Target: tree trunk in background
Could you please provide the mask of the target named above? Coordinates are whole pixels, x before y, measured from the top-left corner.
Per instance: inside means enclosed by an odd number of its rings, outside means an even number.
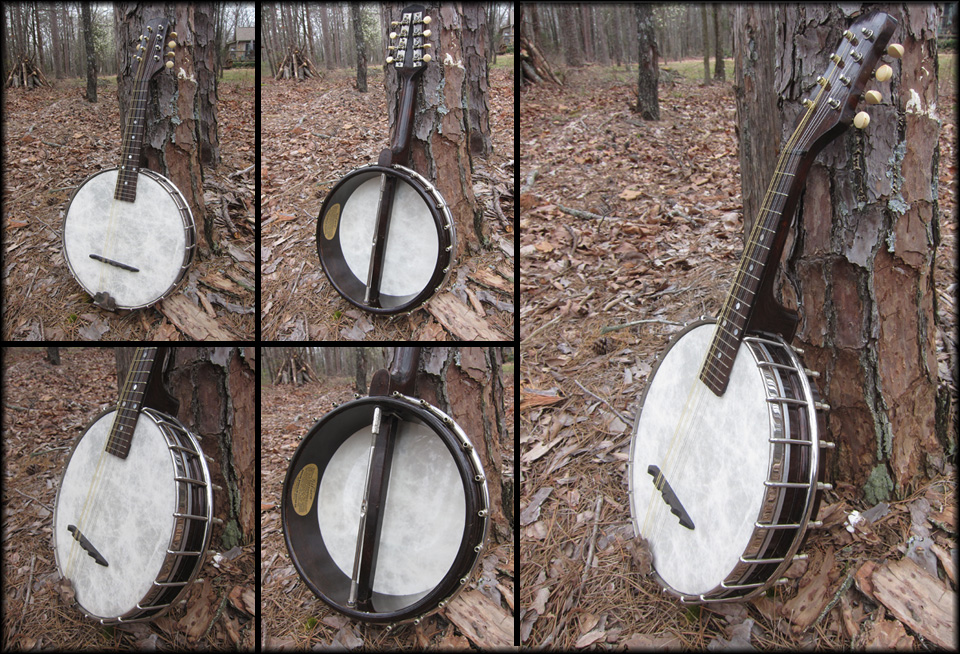
[[[777,154],[780,144],[781,120],[777,107],[777,92],[774,88],[774,61],[776,50],[776,21],[773,4],[740,4],[733,9],[736,108],[744,224],[745,236],[750,233],[758,215],[764,195],[777,160]]]
[[[638,110],[643,120],[660,120],[658,93],[658,83],[659,75],[658,60],[659,56],[655,35],[655,27],[651,5],[644,3],[637,3],[635,7],[638,30],[639,58],[638,71]]]
[[[496,536],[499,542],[513,542],[513,479],[503,476],[502,441],[509,438],[506,425],[512,418],[511,407],[504,405],[502,374],[503,353],[501,347],[432,347],[422,349],[417,391],[418,396],[450,415],[462,428],[476,449],[483,465],[489,491],[492,525],[490,537]],[[505,506],[505,500],[509,501],[510,507]]]
[[[934,278],[934,257],[939,238],[937,196],[940,122],[936,113],[938,90],[936,38],[938,11],[935,5],[890,5],[881,7],[900,22],[891,42],[904,44],[903,63],[883,57],[894,69],[893,79],[882,84],[873,79],[866,86],[883,94],[882,104],[865,107],[872,119],[866,130],[850,129],[825,148],[811,168],[797,217],[797,235],[786,243],[787,259],[781,267],[780,291],[788,308],[800,305],[801,320],[796,344],[805,348],[805,365],[822,373],[817,385],[829,406],[828,432],[838,446],[833,457],[834,478],[857,486],[868,503],[907,495],[943,468],[947,436],[946,421],[937,420],[938,371],[935,342],[937,331]],[[800,100],[810,95],[853,16],[855,5],[782,5],[775,23],[788,42],[778,44],[774,91],[782,95],[779,141],[789,134],[802,107]]]
[[[215,167],[220,159],[216,112],[215,25],[212,6],[208,3],[192,3],[171,5],[118,4],[115,8],[115,15],[118,51],[118,93],[121,115],[125,121],[137,65],[133,59],[134,49],[147,21],[162,16],[173,18],[171,30],[177,34],[173,69],[160,72],[150,84],[149,93],[157,100],[148,108],[143,153],[147,167],[168,177],[184,195],[197,223],[200,245],[217,250],[212,213],[206,212],[203,194],[203,165]]]
[[[179,403],[178,419],[199,438],[204,454],[214,460],[208,463],[212,482],[223,489],[214,491],[214,515],[224,521],[223,525],[213,524],[210,547],[227,550],[237,545],[255,543],[258,516],[257,505],[259,472],[256,467],[256,454],[259,413],[255,398],[256,370],[256,347],[176,347],[164,376],[165,387]],[[118,348],[118,389],[122,386],[136,348]]]

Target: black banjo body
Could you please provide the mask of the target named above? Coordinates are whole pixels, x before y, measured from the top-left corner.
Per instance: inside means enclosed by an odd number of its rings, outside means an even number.
[[[407,622],[419,623],[422,618],[445,607],[466,586],[483,553],[489,521],[489,493],[481,460],[463,429],[447,413],[412,395],[420,347],[399,348],[390,373],[383,369],[374,376],[370,395],[341,405],[323,417],[302,440],[290,462],[284,482],[281,507],[284,537],[291,560],[307,587],[334,610],[361,621],[392,626]]]

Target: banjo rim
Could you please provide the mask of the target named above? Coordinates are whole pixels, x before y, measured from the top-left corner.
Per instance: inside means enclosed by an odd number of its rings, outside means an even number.
[[[310,590],[330,607],[354,619],[391,626],[410,621],[417,623],[423,618],[441,609],[463,590],[475,571],[485,548],[489,524],[489,495],[486,478],[479,457],[463,430],[446,414],[423,400],[396,393],[392,396],[368,396],[345,403],[323,416],[302,439],[288,466],[282,489],[281,504],[281,522],[288,553],[299,575]],[[326,443],[320,459],[300,460],[318,449],[313,443],[332,422],[352,411],[372,411],[377,406],[394,411],[404,420],[414,418],[431,429],[441,440],[453,459],[459,472],[465,498],[463,536],[452,564],[438,584],[415,601],[398,609],[382,611],[362,611],[348,606],[320,587],[324,579],[313,580],[305,569],[300,550],[312,550],[310,541],[317,538],[325,559],[337,567],[323,543],[317,516],[317,491],[303,517],[291,510],[290,495],[300,472],[309,464],[318,465],[316,484],[318,490],[326,468],[336,451],[353,433],[336,435]],[[300,520],[316,530],[311,534],[297,533],[290,520]],[[367,417],[361,414],[358,419],[369,425]],[[355,526],[347,525],[347,529],[354,530]]]
[[[373,165],[357,168],[341,177],[325,198],[318,215],[316,237],[317,250],[322,270],[338,294],[354,306],[376,314],[388,314],[409,313],[425,304],[444,287],[456,262],[456,227],[448,205],[437,188],[425,178],[411,169],[397,163],[389,167]],[[418,293],[399,297],[396,305],[373,307],[356,297],[346,285],[351,279],[340,280],[335,272],[340,271],[345,266],[339,238],[342,215],[336,220],[335,236],[328,239],[324,236],[325,217],[336,203],[332,200],[342,191],[343,187],[356,181],[356,177],[371,174],[385,174],[397,177],[399,182],[406,183],[413,188],[429,210],[436,228],[438,241],[438,258],[428,282]],[[352,188],[341,201],[341,210],[357,188]],[[349,269],[344,275],[354,276]],[[395,297],[382,294],[381,297]],[[329,269],[333,264],[334,272]],[[326,257],[324,251],[330,252]]]
[[[729,573],[716,587],[706,593],[692,594],[676,591],[658,574],[654,560],[653,575],[664,591],[690,604],[749,600],[773,586],[792,563],[808,532],[821,500],[821,491],[831,487],[822,483],[825,471],[820,448],[833,445],[821,441],[820,436],[824,430],[823,418],[816,408],[819,398],[816,388],[809,380],[797,354],[780,336],[763,333],[747,333],[744,338],[737,356],[745,349],[752,357],[752,363],[763,378],[771,424],[779,420],[783,429],[782,440],[767,439],[770,444],[770,462],[767,477],[772,477],[778,466],[785,462],[789,465],[782,473],[792,486],[778,486],[784,482],[768,478],[762,506],[749,539],[749,544]],[[686,325],[670,339],[651,372],[641,397],[631,438],[627,472],[630,513],[635,536],[642,536],[634,500],[634,468],[636,464],[637,435],[646,399],[662,363],[675,345],[685,336],[697,328],[716,324],[716,319],[701,319]],[[782,391],[785,383],[792,383],[790,392],[801,395],[800,402],[796,398],[772,396],[768,383],[773,376],[776,390]],[[775,405],[781,409],[780,418],[775,418]],[[790,410],[795,417],[784,419]],[[761,522],[764,516],[773,522]]]
[[[170,456],[174,473],[183,472],[184,478],[170,480],[175,484],[178,510],[183,499],[189,509],[202,511],[203,515],[172,515],[167,553],[150,591],[125,613],[117,616],[102,616],[91,613],[75,598],[73,602],[84,615],[105,625],[153,620],[165,614],[185,593],[199,573],[204,563],[212,532],[213,504],[213,491],[209,469],[197,436],[175,418],[155,409],[144,407],[139,414],[150,420],[159,431]],[[59,549],[56,545],[56,526],[60,510],[60,496],[63,490],[63,479],[78,447],[93,425],[108,414],[118,411],[119,404],[102,411],[93,418],[74,442],[66,461],[55,500],[53,513],[55,562],[59,576],[64,578]],[[202,522],[202,539],[198,530],[197,522]],[[170,551],[171,547],[179,543],[179,551]],[[185,550],[188,545],[193,549]]]
[[[172,284],[156,298],[148,302],[125,305],[117,304],[116,308],[132,310],[151,306],[168,297],[182,285],[186,278],[186,273],[195,258],[197,246],[197,233],[195,221],[191,210],[182,193],[173,182],[161,174],[142,167],[137,173],[157,183],[168,192],[177,207],[184,230],[184,255],[178,272]],[[101,170],[90,175],[74,189],[66,208],[61,225],[61,251],[72,277],[91,298],[98,292],[90,287],[81,278],[68,255],[65,237],[67,222],[70,218],[74,201],[81,190],[94,178],[104,174],[118,172],[120,167],[112,166]]]

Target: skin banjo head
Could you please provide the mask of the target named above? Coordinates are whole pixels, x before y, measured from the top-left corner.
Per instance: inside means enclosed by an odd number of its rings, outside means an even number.
[[[489,496],[482,465],[466,434],[445,413],[423,401],[394,392],[392,396],[365,397],[340,406],[320,420],[304,438],[290,462],[282,493],[282,519],[285,541],[293,563],[305,584],[322,600],[337,611],[358,620],[389,625],[414,621],[442,608],[465,587],[480,559],[488,527]],[[379,457],[380,447],[385,447],[385,457]]]

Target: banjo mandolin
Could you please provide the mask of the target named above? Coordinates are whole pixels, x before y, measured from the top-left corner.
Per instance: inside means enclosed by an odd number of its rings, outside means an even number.
[[[63,252],[71,273],[98,306],[109,310],[142,308],[169,296],[182,281],[195,253],[196,231],[193,215],[183,195],[171,181],[154,171],[139,168],[147,109],[149,80],[164,67],[164,48],[169,22],[162,18],[149,22],[146,35],[141,35],[134,59],[138,64],[126,126],[123,132],[122,155],[119,167],[105,169],[91,176],[76,189],[67,207],[62,230]],[[172,39],[167,45],[172,49],[176,43]],[[174,40],[177,32],[170,32],[169,37]],[[166,67],[171,68],[174,62],[166,61]]]
[[[788,343],[795,334],[798,315],[777,304],[773,283],[789,227],[809,169],[818,153],[852,123],[862,129],[869,121],[864,111],[853,117],[865,85],[899,23],[886,13],[874,12],[860,19],[845,32],[825,71],[781,151],[758,217],[746,241],[735,280],[717,319],[696,321],[677,334],[659,360],[642,397],[631,443],[628,476],[631,514],[636,535],[648,541],[657,578],[665,590],[688,602],[744,600],[757,595],[776,583],[793,561],[806,557],[796,552],[815,517],[822,489],[827,489],[821,450],[835,445],[821,439],[823,404],[809,378],[816,375],[802,366],[797,352]],[[884,64],[876,72],[877,80],[889,79],[892,69]],[[903,47],[892,43],[886,52],[899,58]],[[867,103],[879,103],[879,93],[867,91]]]
[[[61,576],[71,582],[77,605],[88,616],[105,624],[159,618],[179,599],[200,570],[209,541],[212,518],[213,490],[207,464],[196,438],[177,419],[145,404],[175,408],[177,404],[162,388],[159,378],[167,348],[139,347],[120,393],[118,405],[96,417],[76,442],[70,454],[57,495],[54,516],[54,543],[57,566]]]
[[[360,168],[348,174],[336,184],[322,205],[318,219],[316,242],[322,269],[337,292],[352,304],[373,313],[390,314],[412,311],[426,302],[438,292],[449,276],[456,250],[455,226],[448,206],[437,189],[408,165],[418,78],[431,60],[426,40],[432,32],[424,27],[432,21],[419,4],[403,8],[400,20],[393,23],[391,54],[387,60],[401,77],[402,89],[396,130],[390,146],[382,151],[377,164]]]

